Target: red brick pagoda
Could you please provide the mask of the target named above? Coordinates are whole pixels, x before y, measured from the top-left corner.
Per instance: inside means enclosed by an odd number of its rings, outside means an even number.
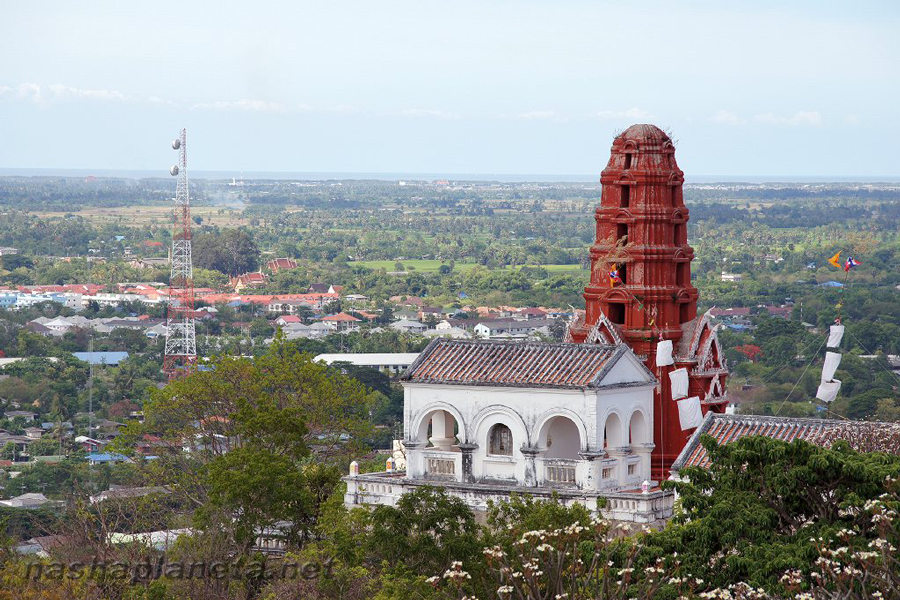
[[[677,402],[672,398],[669,372],[685,367],[689,375],[689,396],[699,396],[703,415],[710,411],[723,413],[727,403],[725,396],[726,364],[709,315],[697,316],[698,291],[691,285],[690,264],[694,257],[693,250],[687,243],[687,224],[689,212],[683,201],[682,188],[684,177],[675,160],[675,149],[670,137],[655,125],[632,125],[614,139],[608,164],[601,174],[602,192],[601,205],[595,210],[596,240],[590,249],[592,272],[590,284],[585,288],[586,311],[570,324],[569,334],[571,341],[583,343],[627,343],[661,382],[654,399],[654,449],[652,457],[653,478],[659,480],[668,477],[670,467],[695,429],[682,430]],[[674,347],[674,365],[656,367],[657,342],[670,339]]]

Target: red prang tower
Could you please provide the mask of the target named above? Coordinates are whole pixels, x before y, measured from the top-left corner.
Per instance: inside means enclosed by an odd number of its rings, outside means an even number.
[[[723,412],[727,403],[725,396],[726,364],[709,314],[697,315],[698,291],[691,285],[690,264],[695,255],[687,242],[688,209],[684,206],[682,188],[684,177],[675,160],[675,148],[669,135],[654,125],[632,125],[613,140],[610,159],[601,176],[602,190],[601,205],[595,210],[596,240],[590,250],[592,271],[590,283],[585,289],[586,311],[569,325],[570,341],[585,343],[627,343],[660,381],[654,400],[654,450],[652,456],[652,477],[658,481],[668,477],[670,467],[695,429],[682,430],[677,402],[673,400],[668,372],[685,367],[689,374],[689,396],[699,396],[704,415],[709,411]],[[656,348],[659,340],[673,340],[675,365],[656,367]],[[617,272],[618,280],[611,277],[612,270]]]

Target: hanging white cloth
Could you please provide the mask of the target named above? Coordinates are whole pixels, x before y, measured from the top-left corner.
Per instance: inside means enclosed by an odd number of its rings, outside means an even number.
[[[844,332],[845,327],[842,325],[831,325],[827,345],[827,347],[832,348],[839,348]]]
[[[681,430],[686,430],[698,427],[702,422],[703,418],[700,401],[699,397],[695,396],[677,402],[678,406]]]
[[[833,380],[831,381],[826,381],[821,383],[817,391],[816,397],[826,403],[832,403],[836,398],[841,386],[841,380]]]
[[[682,368],[671,371],[669,374],[671,385],[672,397],[675,401],[688,395],[688,387],[689,383],[688,372],[686,368]]]
[[[674,364],[673,353],[673,344],[672,340],[665,340],[658,342],[656,352],[656,366],[659,367],[672,365]]]
[[[826,352],[825,361],[822,371],[821,379],[822,383],[834,380],[835,371],[841,363],[842,354],[828,351]]]

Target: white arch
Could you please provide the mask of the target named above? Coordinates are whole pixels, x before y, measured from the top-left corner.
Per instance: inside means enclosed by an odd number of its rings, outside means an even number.
[[[632,413],[629,422],[629,444],[636,444],[647,443],[651,442],[649,430],[649,423],[647,418],[643,411],[639,409],[635,409]]]
[[[443,402],[436,402],[426,406],[415,416],[411,420],[411,425],[410,430],[406,435],[415,434],[413,440],[420,441],[427,441],[428,437],[428,429],[431,418],[435,412],[442,410],[447,412],[455,419],[459,432],[460,441],[464,442],[468,440],[468,431],[464,420],[458,410],[451,405]]]
[[[547,436],[549,429],[548,425],[551,420],[557,417],[566,418],[573,422],[578,431],[580,451],[587,451],[588,438],[587,429],[580,415],[568,409],[560,408],[556,408],[547,411],[540,416],[537,421],[538,424],[533,431],[532,437],[539,448],[546,448]]]
[[[474,420],[472,429],[474,442],[486,452],[488,447],[488,437],[491,427],[498,423],[502,423],[509,427],[513,437],[514,453],[518,452],[521,446],[531,446],[531,437],[523,419],[516,411],[501,405],[491,405],[479,411]]]
[[[604,446],[611,448],[624,446],[626,437],[623,424],[623,420],[617,411],[613,410],[606,414],[604,421],[604,436],[603,440]]]
[[[578,459],[580,454],[584,449],[584,439],[578,426],[569,416],[557,415],[548,419],[539,431],[538,443],[540,448],[544,450],[543,458]]]

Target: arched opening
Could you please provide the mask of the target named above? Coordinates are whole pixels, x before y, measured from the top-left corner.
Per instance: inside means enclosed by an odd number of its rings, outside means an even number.
[[[418,434],[418,441],[425,441],[435,450],[453,451],[453,446],[458,443],[459,425],[453,415],[448,411],[439,409],[432,412],[422,419]]]
[[[607,315],[610,322],[621,325],[625,323],[625,304],[621,302],[609,302],[607,310]]]
[[[685,287],[689,285],[688,268],[688,262],[680,262],[676,264],[676,285],[679,287]]]
[[[555,416],[550,419],[542,426],[539,438],[541,447],[546,448],[543,454],[544,458],[567,459],[578,460],[581,449],[581,438],[578,426],[570,418],[562,416]]]
[[[622,434],[622,427],[621,422],[617,414],[612,413],[607,417],[604,429],[604,448],[611,448],[620,447],[623,445]]]
[[[488,454],[500,456],[512,456],[513,452],[513,440],[512,433],[509,427],[499,422],[490,428],[488,436]]]
[[[628,208],[630,205],[630,185],[621,185],[620,188],[620,208]]]
[[[646,420],[642,412],[637,411],[632,415],[629,427],[629,443],[633,445],[647,443],[649,442],[648,427]]]

